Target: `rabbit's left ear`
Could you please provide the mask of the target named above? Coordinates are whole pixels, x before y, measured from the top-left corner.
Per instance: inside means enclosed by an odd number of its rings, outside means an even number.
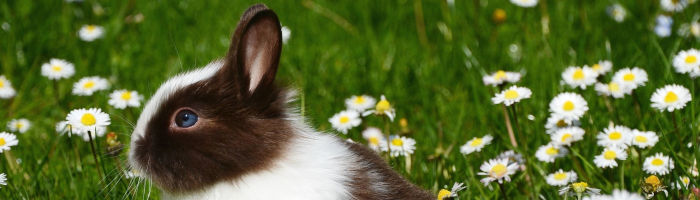
[[[238,88],[242,94],[252,95],[259,89],[270,87],[273,83],[278,66],[282,47],[281,28],[277,15],[263,4],[257,4],[247,9],[241,18],[232,39],[231,45],[228,52],[224,66],[225,73],[233,73],[233,81],[237,81]]]

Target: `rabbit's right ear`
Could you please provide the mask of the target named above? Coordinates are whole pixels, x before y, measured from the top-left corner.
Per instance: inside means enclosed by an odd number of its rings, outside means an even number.
[[[281,28],[277,15],[263,4],[256,4],[246,10],[238,24],[228,51],[222,71],[228,75],[233,75],[226,81],[235,81],[232,85],[236,85],[241,95],[247,96],[251,96],[258,91],[263,92],[265,88],[272,87],[279,62],[282,47]]]

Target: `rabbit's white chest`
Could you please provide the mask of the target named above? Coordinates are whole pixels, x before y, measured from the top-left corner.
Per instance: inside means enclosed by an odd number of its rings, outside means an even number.
[[[182,195],[164,194],[165,199],[297,199],[304,200],[325,199],[350,199],[350,189],[347,185],[351,180],[352,175],[349,169],[352,167],[352,162],[356,159],[341,141],[329,136],[314,133],[300,137],[294,141],[285,157],[278,160],[274,167],[261,171],[243,176],[240,180],[233,182],[222,182],[200,192]]]

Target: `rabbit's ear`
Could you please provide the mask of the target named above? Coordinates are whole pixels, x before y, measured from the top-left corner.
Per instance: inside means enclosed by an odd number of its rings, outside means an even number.
[[[233,81],[237,81],[238,88],[244,93],[251,95],[260,89],[266,88],[272,86],[278,66],[282,46],[281,31],[281,27],[277,15],[263,4],[257,4],[247,9],[241,18],[232,39],[231,45],[228,52],[224,66],[225,73],[233,73]]]

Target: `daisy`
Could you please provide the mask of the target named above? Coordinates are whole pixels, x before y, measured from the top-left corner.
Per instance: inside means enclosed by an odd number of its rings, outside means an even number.
[[[84,138],[88,138],[87,132],[89,132],[93,135],[88,135],[91,136],[97,134],[97,136],[102,136],[107,126],[111,124],[109,115],[103,112],[98,108],[92,108],[86,109],[82,108],[73,110],[67,115],[66,120],[70,127],[70,131],[74,134],[83,135]]]
[[[582,199],[584,200],[645,200],[645,198],[641,195],[624,190],[615,189],[611,195],[593,195],[590,197],[586,197]]]
[[[92,25],[85,25],[80,28],[80,29],[78,33],[80,38],[84,41],[89,42],[94,41],[94,40],[102,37],[104,32],[104,28],[102,26]]]
[[[596,83],[595,88],[599,95],[606,96],[611,96],[614,98],[623,98],[625,94],[630,93],[632,92],[627,88],[621,87],[622,86],[618,83],[613,81],[607,84],[603,83]]]
[[[495,86],[500,85],[506,82],[514,83],[519,81],[521,77],[521,74],[516,72],[511,72],[500,70],[490,75],[486,75],[483,77],[483,81],[485,85],[490,85]]]
[[[70,77],[75,74],[75,69],[73,64],[67,61],[60,59],[52,58],[49,62],[42,65],[42,69],[41,74],[51,80],[57,80]]]
[[[658,153],[654,155],[646,158],[644,162],[643,167],[644,171],[650,174],[661,175],[665,175],[669,173],[674,167],[674,165],[673,160],[666,156],[661,153]]]
[[[690,184],[690,178],[686,176],[683,176],[682,178],[681,176],[677,184],[676,183],[676,187],[680,189],[680,188],[684,188],[687,189]]]
[[[18,141],[15,135],[10,133],[4,132],[0,132],[0,153],[10,150],[12,146],[16,146],[18,143]]]
[[[559,194],[562,195],[576,195],[580,196],[584,193],[595,195],[599,194],[600,190],[600,189],[589,187],[587,183],[585,182],[575,182],[577,183],[572,183],[563,188],[559,190]]]
[[[545,125],[545,126],[547,134],[552,134],[558,130],[562,128],[567,128],[565,127],[573,126],[576,122],[577,121],[568,122],[560,115],[553,113],[547,118],[547,121]]]
[[[601,60],[597,62],[599,63],[594,64],[591,68],[597,75],[602,75],[612,70],[612,62],[608,60]]]
[[[415,145],[416,143],[414,139],[405,137],[403,136],[398,136],[394,135],[389,138],[389,142],[388,148],[386,144],[387,143],[382,143],[382,151],[389,151],[391,157],[403,156],[407,156],[413,153],[415,149]]]
[[[31,122],[29,120],[22,118],[20,119],[14,119],[8,122],[7,127],[11,132],[25,133],[31,126]]]
[[[666,189],[666,186],[664,186],[662,181],[655,175],[649,175],[651,176],[645,178],[644,181],[641,186],[643,191],[647,194],[646,195],[647,199],[650,199],[654,197],[656,193],[663,192],[668,196],[668,193]]]
[[[10,82],[4,75],[0,75],[0,98],[4,99],[8,99],[14,97],[16,93]]]
[[[354,110],[360,112],[362,112],[375,106],[376,101],[373,97],[366,95],[360,95],[356,96],[353,96],[345,100],[345,103],[348,109]]]
[[[57,123],[55,127],[57,133],[59,133],[61,135],[65,134],[69,134],[70,137],[70,130],[71,128],[67,121],[61,121]]]
[[[659,138],[654,132],[648,131],[640,131],[636,129],[632,131],[632,144],[640,148],[643,148],[652,147],[658,142]]]
[[[353,110],[346,110],[344,111],[340,111],[342,112],[336,114],[329,119],[330,124],[331,123],[332,127],[341,132],[344,134],[347,134],[348,130],[361,124],[362,120],[359,115],[359,113]]]
[[[457,192],[458,192],[466,188],[463,183],[454,183],[454,184],[451,189],[451,190],[442,189],[438,192],[437,199],[440,200],[447,198],[457,197]]]
[[[624,89],[622,90],[629,90],[630,92],[640,86],[644,86],[648,79],[647,74],[644,70],[639,68],[635,67],[631,69],[629,68],[624,68],[616,72],[612,78],[613,82],[619,83]]]
[[[546,181],[549,185],[556,186],[564,186],[568,184],[577,180],[577,175],[575,172],[571,171],[564,171],[560,169],[554,173],[547,175],[546,180]]]
[[[661,111],[665,110],[669,112],[673,112],[675,110],[679,110],[683,108],[692,98],[689,90],[682,86],[674,84],[670,85],[667,85],[662,88],[657,89],[651,96],[651,106]]]
[[[392,122],[396,114],[394,109],[390,103],[385,97],[386,96],[382,95],[379,102],[375,105],[375,109],[366,111],[361,115],[365,116],[369,115],[373,113],[379,115],[386,115]]]
[[[282,26],[281,29],[282,39],[284,44],[286,44],[291,36],[291,30],[286,26]]]
[[[596,82],[597,74],[594,70],[587,66],[582,67],[574,66],[569,66],[562,74],[563,79],[566,84],[574,88],[580,87],[582,89],[586,89],[587,86],[592,85]]]
[[[380,150],[381,144],[385,143],[385,140],[381,130],[377,128],[373,127],[367,127],[362,133],[363,138],[368,141],[368,145],[371,149],[376,151]]]
[[[604,147],[617,147],[622,149],[626,149],[628,145],[630,145],[633,139],[632,130],[624,126],[618,125],[616,126],[612,126],[605,128],[602,132],[597,135],[597,140],[598,138],[597,144]]]
[[[506,159],[492,159],[480,165],[480,170],[483,172],[479,172],[478,175],[483,175],[488,176],[480,180],[484,185],[488,185],[491,181],[498,181],[499,184],[503,183],[503,179],[508,182],[510,181],[510,175],[514,174],[518,168],[518,165],[515,163],[511,163]]]
[[[530,89],[523,87],[519,87],[514,85],[507,89],[495,95],[496,96],[491,99],[494,104],[498,104],[502,103],[507,106],[509,106],[515,103],[521,101],[519,100],[530,98],[530,97],[532,93]]]
[[[617,147],[606,147],[600,155],[595,156],[594,161],[595,165],[601,168],[610,168],[615,167],[618,165],[615,159],[624,160],[627,158],[627,153],[623,150]]]
[[[654,32],[660,37],[667,37],[671,35],[671,29],[673,21],[671,17],[663,15],[659,15],[656,19],[656,25],[654,28]]]
[[[7,178],[5,173],[1,173],[0,176],[0,185],[4,185],[3,186],[7,185]]]
[[[533,7],[537,5],[538,1],[539,0],[510,0],[511,2],[512,3],[518,6],[523,7]]]
[[[116,90],[112,93],[110,94],[110,98],[108,102],[108,104],[118,109],[123,109],[127,107],[138,107],[140,106],[140,102],[143,98],[143,96],[139,95],[137,91],[133,91],[125,90],[121,89],[123,90]]]
[[[611,6],[608,7],[607,10],[608,15],[613,18],[616,22],[623,22],[627,14],[627,12],[625,8],[621,5],[616,3]]]
[[[549,144],[541,146],[540,146],[536,152],[536,158],[540,161],[549,163],[553,163],[554,162],[556,158],[564,157],[568,152],[566,148],[549,143]]]
[[[569,122],[574,120],[578,120],[588,110],[588,106],[586,101],[581,95],[574,93],[564,92],[559,94],[553,98],[549,105],[549,109],[550,111],[559,115],[566,121]]]
[[[583,139],[583,134],[584,136],[585,132],[582,128],[573,126],[571,127],[563,128],[556,131],[554,134],[550,135],[551,140],[553,145],[563,145],[570,146],[571,144],[572,143]]]
[[[463,154],[467,155],[473,152],[480,152],[482,148],[491,143],[491,142],[493,138],[491,135],[486,135],[480,138],[478,137],[475,137],[468,141],[462,146],[460,148],[460,152]]]
[[[95,76],[91,76],[93,77],[86,77],[81,79],[77,82],[74,84],[72,93],[79,96],[91,96],[94,92],[107,89],[109,86],[109,84],[107,80],[103,78]]]
[[[700,51],[693,49],[688,49],[690,50],[680,51],[673,59],[673,65],[677,73],[689,73],[691,77],[695,77],[700,76]]]
[[[664,11],[671,12],[679,12],[683,10],[687,5],[688,4],[687,0],[660,0],[661,7]]]

